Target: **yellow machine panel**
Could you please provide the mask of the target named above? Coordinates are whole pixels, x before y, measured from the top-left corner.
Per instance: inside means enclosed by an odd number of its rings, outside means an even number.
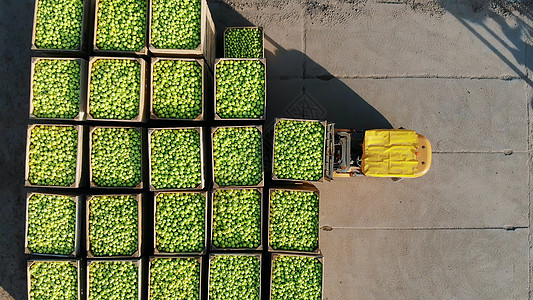
[[[377,130],[366,130],[363,145],[362,171],[366,176],[383,177],[417,177],[421,175],[419,171],[419,135],[415,132],[410,130],[396,129],[381,129]]]

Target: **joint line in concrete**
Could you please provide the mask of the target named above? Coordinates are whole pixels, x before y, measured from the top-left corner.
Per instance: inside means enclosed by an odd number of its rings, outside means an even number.
[[[371,230],[394,231],[441,231],[464,230],[498,230],[513,231],[518,230],[529,229],[529,226],[513,226],[509,225],[507,226],[494,226],[472,227],[353,227],[331,226],[322,226],[321,229],[326,231],[339,230]]]

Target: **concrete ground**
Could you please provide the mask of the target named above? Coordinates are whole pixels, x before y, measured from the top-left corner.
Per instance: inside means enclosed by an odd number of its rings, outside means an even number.
[[[531,299],[531,229],[531,118],[533,47],[533,5],[529,1],[503,0],[229,0],[209,2],[218,28],[235,25],[260,25],[265,29],[268,66],[268,117],[266,132],[271,134],[273,117],[299,117],[325,119],[336,122],[337,127],[358,129],[400,127],[416,130],[430,139],[434,152],[432,170],[422,178],[393,182],[387,179],[367,178],[338,179],[318,184],[321,194],[321,246],[325,259],[324,299]],[[0,0],[0,144],[0,179],[2,183],[0,201],[0,299],[25,299],[25,262],[23,254],[24,206],[23,171],[29,88],[30,41],[33,4],[31,0]]]

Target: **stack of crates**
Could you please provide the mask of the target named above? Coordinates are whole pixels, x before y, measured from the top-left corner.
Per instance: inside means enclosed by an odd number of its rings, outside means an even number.
[[[224,30],[224,58],[215,59],[214,78],[214,119],[217,125],[211,128],[212,177],[213,187],[211,191],[210,246],[208,278],[208,291],[209,299],[261,299],[261,293],[269,291],[264,284],[266,278],[263,274],[265,252],[264,241],[265,233],[263,207],[265,178],[263,154],[263,127],[266,116],[266,61],[264,57],[263,38],[263,27],[231,27]]]
[[[282,297],[277,274],[285,269],[305,268],[305,262],[291,261],[294,256],[310,256],[321,276],[322,266],[318,244],[318,191],[313,186],[271,184],[268,167],[264,164],[263,126],[266,119],[266,61],[264,57],[264,35],[262,27],[231,27],[224,30],[224,57],[215,59],[215,27],[206,0],[138,0],[125,2],[118,0],[78,0],[68,4],[51,0],[36,0],[32,48],[31,81],[25,183],[28,192],[26,206],[25,252],[28,258],[28,298],[33,299],[51,292],[65,299],[103,299],[118,294],[124,299],[160,299],[166,297],[192,299],[254,299]],[[276,204],[288,193],[296,193],[291,204],[298,213],[300,200],[311,201],[305,225],[292,224]],[[62,284],[58,285],[47,279],[60,278]],[[316,289],[305,292],[321,297]]]
[[[212,99],[215,50],[215,28],[206,0],[174,1],[152,1],[86,0],[68,1],[36,0],[33,24],[30,105],[26,161],[25,185],[28,191],[26,206],[25,252],[28,259],[28,298],[51,297],[66,299],[98,299],[120,294],[123,299],[156,299],[175,291],[164,288],[167,276],[187,283],[182,293],[189,299],[200,298],[205,285],[203,261],[208,249],[209,157],[206,151],[207,129],[213,117],[209,115]],[[195,240],[182,240],[184,232]],[[55,284],[50,278],[59,278],[61,285]]]
[[[262,27],[229,27],[224,32],[224,58],[215,60],[215,120],[222,122],[238,121],[240,126],[221,126],[212,128],[213,182],[211,217],[211,253],[209,257],[208,294],[217,299],[231,294],[234,299],[246,299],[245,295],[256,295],[260,298],[283,299],[302,297],[306,299],[321,299],[323,282],[323,258],[319,246],[319,190],[309,182],[322,181],[324,177],[314,178],[283,178],[277,176],[274,166],[265,170],[264,158],[238,155],[240,150],[252,154],[254,149],[246,139],[238,139],[242,130],[259,131],[261,135],[266,115],[266,79],[260,82],[259,77],[266,74],[266,62],[264,58],[263,31]],[[261,175],[252,176],[253,161],[262,162]],[[225,170],[228,159],[234,167],[236,173],[216,175]],[[239,228],[245,232],[261,232],[261,239],[254,239],[252,234],[239,234]],[[218,147],[234,149],[226,152],[225,156],[217,157]],[[221,274],[234,274],[229,278],[221,278],[220,269],[229,264],[226,271]],[[250,274],[254,275],[254,281],[246,280]],[[324,122],[310,121],[323,127]],[[262,220],[254,223],[253,215]],[[265,70],[258,76],[257,69]],[[272,178],[264,177],[271,171]],[[265,96],[263,103],[258,95]],[[226,141],[222,138],[226,136],[231,136]],[[246,100],[239,99],[245,94]],[[239,273],[235,269],[246,270]],[[249,139],[251,135],[242,134]],[[276,119],[277,125],[282,119]]]
[[[278,118],[274,122],[274,130],[272,156],[271,177],[272,181],[268,196],[268,249],[271,254],[271,268],[270,295],[271,299],[281,299],[288,293],[294,294],[303,293],[311,299],[321,299],[323,294],[323,256],[320,249],[319,237],[320,233],[319,211],[320,205],[320,193],[313,183],[325,180],[325,160],[326,122],[317,120],[302,120]],[[287,273],[294,274],[288,278]]]
[[[90,14],[90,1],[78,1],[60,12],[53,12],[56,8],[54,1],[36,1],[35,6],[31,49],[36,57],[32,57],[31,66],[30,109],[29,116],[31,123],[28,127],[26,156],[25,185],[28,189],[26,205],[25,252],[28,256],[27,268],[28,288],[28,300],[45,296],[51,292],[66,299],[82,299],[84,282],[85,258],[83,231],[85,227],[84,208],[84,198],[80,191],[86,180],[86,125],[83,125],[86,113],[88,26]],[[63,285],[62,289],[54,285],[50,278],[58,278]]]

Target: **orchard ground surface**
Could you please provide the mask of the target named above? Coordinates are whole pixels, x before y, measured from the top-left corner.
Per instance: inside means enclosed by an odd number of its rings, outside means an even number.
[[[398,127],[413,129],[425,135],[432,142],[434,153],[431,171],[425,177],[394,182],[388,179],[368,178],[338,179],[316,185],[321,191],[320,245],[325,258],[324,298],[329,300],[352,299],[528,299],[531,293],[531,157],[532,137],[531,116],[533,49],[533,5],[527,1],[441,0],[230,0],[209,2],[219,32],[224,26],[263,25],[266,35],[268,121],[265,126],[267,137],[272,134],[272,117],[299,117],[325,119],[336,122],[338,127],[360,129]],[[0,0],[0,123],[0,179],[2,183],[0,201],[0,299],[24,299],[26,294],[26,265],[23,253],[24,233],[24,158],[29,97],[30,53],[33,0]]]

